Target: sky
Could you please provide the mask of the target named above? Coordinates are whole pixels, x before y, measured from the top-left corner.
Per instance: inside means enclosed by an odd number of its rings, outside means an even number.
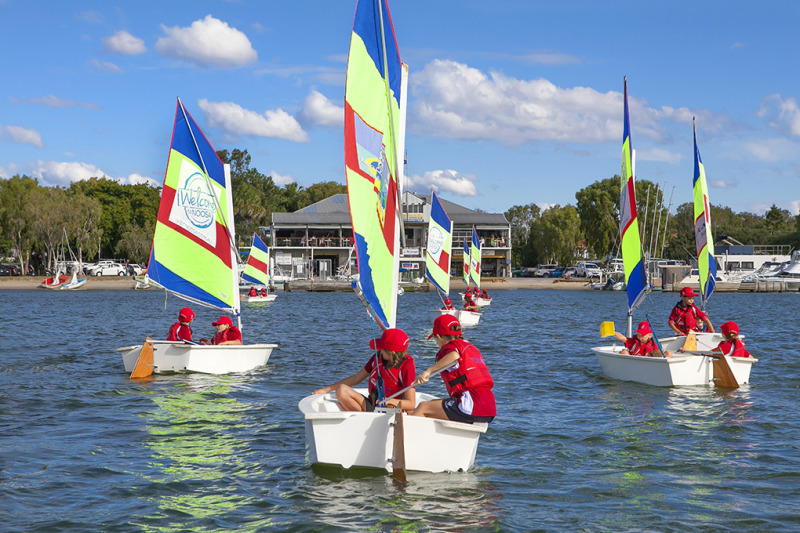
[[[761,215],[773,205],[797,215],[800,208],[800,73],[798,68],[800,1],[668,1],[390,0],[389,5],[402,61],[410,66],[406,140],[408,189],[425,195],[434,188],[442,197],[470,208],[502,213],[515,205],[575,205],[576,191],[620,172],[623,123],[623,77],[627,79],[637,178],[661,184],[671,209],[692,200],[693,156],[692,117],[697,117],[698,143],[708,179],[710,203]],[[345,183],[343,153],[343,106],[346,63],[356,1],[201,0],[157,2],[0,0],[0,179],[23,173],[50,187],[101,175],[125,183],[163,183],[178,96],[216,149],[247,149],[252,166],[281,185],[293,182],[305,187],[329,180]]]

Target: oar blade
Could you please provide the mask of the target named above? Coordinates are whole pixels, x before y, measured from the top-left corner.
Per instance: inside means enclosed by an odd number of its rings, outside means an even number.
[[[397,480],[404,483],[407,481],[404,444],[404,423],[402,411],[398,411],[395,415],[393,426],[393,456],[391,460],[393,468],[393,477]]]
[[[714,359],[713,362],[713,373],[715,386],[726,388],[738,388],[739,385],[731,369],[728,360],[723,354],[722,356]]]
[[[606,337],[613,336],[615,331],[614,321],[603,321],[600,326],[600,337]]]
[[[143,345],[133,370],[130,376],[130,379],[142,379],[151,376],[154,368],[154,353],[153,342],[148,336],[145,342]]]

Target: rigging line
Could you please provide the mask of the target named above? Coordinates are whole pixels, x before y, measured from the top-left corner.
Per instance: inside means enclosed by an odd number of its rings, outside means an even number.
[[[180,98],[177,99],[182,113],[186,122],[197,153],[203,167],[205,180],[213,198],[218,213],[222,219],[224,224],[225,230],[233,255],[236,259],[237,266],[241,264],[241,259],[236,248],[226,217],[221,208],[214,188],[211,183],[206,166],[198,145],[187,114]],[[232,186],[230,191],[225,191],[229,194],[232,194]]]

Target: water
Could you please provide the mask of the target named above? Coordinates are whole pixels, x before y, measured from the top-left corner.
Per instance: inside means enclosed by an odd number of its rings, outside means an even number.
[[[306,461],[303,422],[296,403],[310,391],[356,372],[368,357],[367,341],[372,332],[365,310],[353,294],[280,293],[276,303],[244,308],[245,339],[280,343],[265,370],[248,375],[222,376],[187,375],[159,376],[147,383],[129,381],[114,348],[142,341],[145,335],[163,337],[183,303],[156,291],[2,291],[0,299],[4,319],[0,348],[0,524],[3,531],[330,531],[374,530],[623,531],[788,531],[800,528],[800,460],[797,397],[800,386],[795,343],[790,341],[800,294],[715,294],[708,309],[715,325],[734,318],[748,339],[748,348],[759,360],[751,374],[752,385],[724,393],[713,388],[659,388],[605,379],[589,347],[599,344],[599,322],[613,319],[621,331],[625,320],[625,294],[596,291],[493,291],[494,301],[479,325],[465,335],[481,349],[494,376],[499,415],[480,441],[475,469],[465,474],[411,474],[405,487],[382,472],[309,466]],[[439,301],[434,293],[407,293],[399,299],[400,326],[407,330],[420,369],[431,365],[435,351],[426,311]],[[653,294],[636,317],[649,313],[658,334],[667,335],[666,319],[677,295]],[[195,337],[210,337],[215,313],[196,308]],[[441,380],[433,380],[420,390],[443,395]]]

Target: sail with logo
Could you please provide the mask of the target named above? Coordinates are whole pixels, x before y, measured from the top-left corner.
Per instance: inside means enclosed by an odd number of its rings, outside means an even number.
[[[193,303],[236,316],[236,324],[241,330],[238,255],[235,245],[232,188],[229,166],[223,163],[184,106],[178,98],[171,144],[147,272],[146,282]],[[142,345],[120,348],[126,371],[133,372],[132,377],[143,377],[151,372],[193,371],[217,374],[247,371],[265,364],[275,344],[199,345],[182,341],[149,341]]]
[[[450,314],[457,315],[457,310],[452,304],[449,297],[452,237],[453,224],[436,194],[432,191],[430,214],[426,247],[426,277],[436,288],[442,302],[442,307],[430,312],[432,319],[434,319],[442,314]]]

